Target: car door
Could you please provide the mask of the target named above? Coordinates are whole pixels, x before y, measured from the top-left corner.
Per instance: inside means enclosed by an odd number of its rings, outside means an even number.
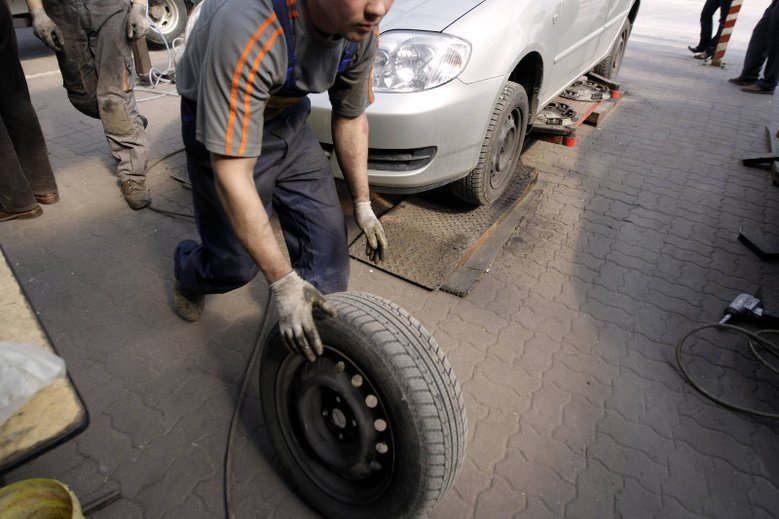
[[[602,57],[608,54],[610,49],[620,32],[632,6],[634,0],[609,0],[607,9],[606,18],[599,48],[596,57]]]
[[[597,54],[601,50],[604,28],[607,18],[607,12],[612,2],[617,0],[559,0],[558,11],[555,19],[558,30],[553,67],[549,88],[552,92],[558,92],[566,87],[580,75],[588,70],[592,66]]]

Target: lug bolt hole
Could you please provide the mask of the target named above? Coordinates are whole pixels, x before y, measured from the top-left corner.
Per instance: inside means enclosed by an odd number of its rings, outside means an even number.
[[[376,396],[374,395],[368,395],[365,399],[365,403],[367,407],[372,409],[376,407],[378,404],[378,400]]]

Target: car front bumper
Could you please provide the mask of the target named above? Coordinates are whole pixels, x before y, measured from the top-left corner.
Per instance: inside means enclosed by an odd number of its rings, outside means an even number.
[[[410,93],[376,93],[375,101],[367,110],[370,128],[369,149],[369,184],[378,191],[409,193],[421,191],[451,182],[466,175],[476,166],[482,143],[495,101],[502,87],[504,78],[496,78],[467,85],[457,80],[437,88],[422,92]],[[312,111],[309,122],[326,151],[332,150],[332,139],[330,129],[330,104],[326,93],[311,95]],[[342,176],[332,153],[331,162],[336,176]]]

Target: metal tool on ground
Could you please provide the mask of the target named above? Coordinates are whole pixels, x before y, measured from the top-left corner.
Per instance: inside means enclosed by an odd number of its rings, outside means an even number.
[[[739,231],[738,239],[746,246],[761,258],[767,261],[774,261],[779,259],[779,241],[775,236],[773,238],[765,233],[755,229],[741,227]]]
[[[723,312],[724,316],[718,323],[702,325],[693,329],[678,341],[676,349],[677,364],[682,375],[693,388],[712,401],[727,408],[750,415],[779,420],[779,413],[754,408],[758,405],[748,406],[733,403],[732,387],[744,387],[737,381],[728,381],[724,384],[720,381],[723,372],[737,372],[736,366],[746,362],[748,367],[740,370],[749,380],[747,394],[763,405],[776,403],[772,395],[779,394],[779,381],[776,377],[779,373],[779,344],[769,336],[779,336],[779,329],[764,329],[753,331],[726,322],[738,319],[748,321],[754,324],[779,323],[779,314],[767,311],[760,300],[751,295],[743,293],[736,296]],[[705,330],[715,330],[745,337],[756,361],[748,361],[744,355],[736,349],[729,353],[727,348],[710,340],[703,342],[715,347],[715,353],[711,358],[707,358],[698,352],[694,353],[689,347],[685,356],[685,343]],[[698,372],[697,378],[705,381],[709,385],[717,382],[722,386],[718,395],[710,388],[706,388],[692,376],[690,365],[697,361],[715,369],[717,376],[705,376]],[[725,359],[735,359],[734,365],[722,365]],[[766,387],[761,391],[761,385]]]
[[[742,293],[737,296],[728,306],[724,311],[724,315],[718,324],[723,324],[727,322],[732,318],[736,317],[743,318],[779,318],[779,314],[766,311],[762,302],[752,295]]]
[[[766,126],[765,128],[769,145],[769,153],[748,158],[742,160],[743,165],[750,167],[760,167],[769,166],[771,170],[773,185],[779,185],[779,143],[776,142],[779,137],[779,130],[775,131]]]

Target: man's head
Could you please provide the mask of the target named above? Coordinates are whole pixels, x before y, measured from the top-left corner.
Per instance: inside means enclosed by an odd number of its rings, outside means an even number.
[[[395,0],[308,0],[309,11],[314,25],[322,32],[329,35],[338,34],[351,41],[360,41],[365,39],[373,32],[377,31],[379,23],[389,10]]]

